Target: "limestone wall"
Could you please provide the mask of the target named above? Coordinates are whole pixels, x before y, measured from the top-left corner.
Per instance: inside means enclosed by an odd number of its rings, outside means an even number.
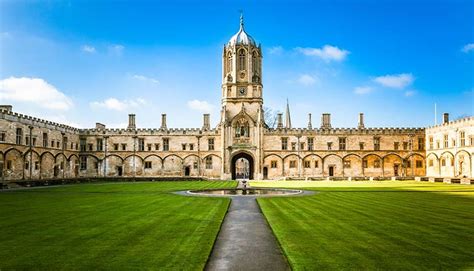
[[[474,117],[469,117],[426,128],[427,170],[427,176],[434,177],[463,177],[474,178],[473,170],[474,166],[473,156],[474,152]]]
[[[425,170],[424,129],[371,128],[367,129],[339,129],[278,129],[266,131],[264,139],[264,162],[263,167],[267,167],[269,179],[278,179],[284,177],[326,177],[330,176],[343,177],[381,177],[404,176],[425,176]],[[282,138],[287,138],[287,150],[282,149]],[[374,138],[379,140],[379,148],[375,149]],[[313,138],[312,150],[310,150],[308,138]],[[340,146],[339,138],[345,138],[345,145]],[[398,141],[398,148],[394,145]]]

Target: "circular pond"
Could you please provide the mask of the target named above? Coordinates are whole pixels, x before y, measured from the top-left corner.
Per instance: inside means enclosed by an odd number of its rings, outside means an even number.
[[[300,194],[304,191],[300,190],[282,189],[247,188],[248,189],[221,189],[199,190],[191,190],[187,191],[187,194],[195,195],[210,196],[251,196],[280,196],[295,195]]]

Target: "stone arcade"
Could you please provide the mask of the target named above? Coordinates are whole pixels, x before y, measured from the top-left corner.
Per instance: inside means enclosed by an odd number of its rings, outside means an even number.
[[[360,114],[355,128],[332,128],[330,114],[322,114],[320,128],[313,128],[310,114],[307,128],[292,128],[288,106],[284,124],[282,114],[278,115],[277,128],[271,128],[266,125],[263,110],[263,93],[262,48],[245,30],[242,17],[239,30],[223,48],[222,61],[222,106],[219,124],[214,128],[210,128],[210,115],[204,114],[202,129],[179,129],[167,128],[166,113],[162,115],[161,128],[143,129],[135,127],[135,114],[130,114],[128,129],[110,129],[99,123],[92,129],[79,129],[12,112],[12,106],[2,106],[0,113],[0,167],[3,180],[42,180],[62,178],[93,177],[196,177],[219,179],[229,179],[239,177],[258,179],[350,177],[362,177],[425,176],[427,167],[431,175],[449,174],[442,169],[445,153],[430,152],[430,165],[425,165],[426,146],[432,147],[433,128],[429,128],[430,138],[426,140],[425,128],[369,128],[364,125],[364,114]],[[472,158],[473,149],[471,140],[468,149],[462,152],[462,168],[449,173],[450,178],[462,174],[472,177]],[[472,137],[473,118],[463,122],[456,122],[457,129],[464,132],[464,141]],[[457,131],[448,136],[454,140],[447,144],[461,144],[457,139]],[[447,130],[450,122],[444,122],[442,130]],[[458,153],[451,152],[450,156],[455,157]]]

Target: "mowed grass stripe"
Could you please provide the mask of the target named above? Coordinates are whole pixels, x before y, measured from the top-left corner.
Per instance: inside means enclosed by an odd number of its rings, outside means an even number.
[[[264,198],[258,200],[263,211],[290,261],[293,268],[297,270],[330,269],[407,269],[414,270],[437,269],[468,269],[473,267],[474,255],[472,249],[474,221],[474,204],[473,197],[441,193],[436,193],[437,186],[421,188],[429,189],[430,193],[418,192],[395,192],[399,189],[403,189],[403,183],[399,183],[398,189],[393,183],[385,192],[374,192],[385,188],[379,187],[373,192],[357,192],[357,188],[336,187],[309,197],[287,198]],[[416,184],[409,183],[410,189],[416,189]],[[292,188],[292,182],[285,182]],[[350,190],[354,192],[337,192]],[[442,191],[448,190],[443,186]],[[361,188],[366,191],[367,187]],[[312,188],[318,190],[324,189]]]
[[[168,193],[172,191],[189,189],[235,187],[235,182],[159,182],[155,183],[122,183],[118,184],[63,186],[52,188],[0,193],[0,228],[3,232],[0,236],[0,269],[75,270],[114,269],[175,269],[198,270],[203,268],[229,204],[229,199],[217,198],[184,197]]]
[[[453,239],[453,234],[460,233],[461,238],[465,237],[461,232],[467,228],[465,226],[457,229],[453,227],[450,221],[446,221],[437,225],[432,225],[429,221],[437,221],[437,212],[441,212],[444,210],[422,210],[422,207],[408,204],[403,204],[403,208],[392,208],[391,210],[387,204],[376,204],[380,201],[376,199],[376,195],[372,195],[373,199],[369,200],[362,197],[360,199],[372,204],[374,211],[372,214],[367,212],[359,206],[353,208],[352,210],[364,216],[368,221],[374,221],[381,216],[386,215],[387,210],[390,210],[390,216],[383,225],[388,224],[389,228],[406,228],[403,232],[407,233],[403,235],[398,234],[399,231],[391,231],[387,228],[381,227],[376,229],[378,235],[385,235],[389,234],[391,238],[399,242],[403,242],[403,246],[416,251],[424,251],[428,253],[440,253],[437,251],[432,251],[422,244],[416,243],[416,235],[431,235],[433,238],[429,241],[438,246],[445,246],[448,253],[455,250],[457,244],[450,242],[446,242],[448,238]],[[392,217],[399,217],[404,215],[406,219],[402,221],[398,220],[393,220]],[[395,194],[385,193],[382,197],[392,198],[396,193]],[[418,208],[417,212],[411,212],[412,208]],[[446,225],[445,223],[451,227],[439,227],[439,225]],[[340,197],[338,201],[344,201]],[[406,221],[412,222],[408,225]],[[420,211],[425,214],[420,215]],[[422,193],[420,197],[425,196]],[[409,203],[414,201],[406,201]],[[438,233],[433,235],[433,232]]]

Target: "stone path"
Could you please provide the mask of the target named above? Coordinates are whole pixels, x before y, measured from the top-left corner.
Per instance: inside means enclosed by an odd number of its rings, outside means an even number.
[[[233,197],[227,214],[222,225],[221,229],[206,267],[206,270],[290,270],[288,263],[279,246],[256,201],[255,197],[248,197]]]

